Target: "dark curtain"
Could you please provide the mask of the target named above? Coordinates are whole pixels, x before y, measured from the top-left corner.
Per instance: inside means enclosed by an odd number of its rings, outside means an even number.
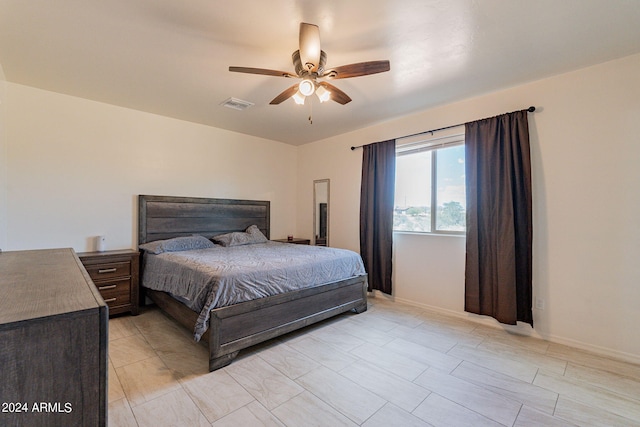
[[[388,140],[363,146],[363,156],[360,213],[360,250],[368,276],[368,291],[376,289],[388,294],[392,294],[392,257],[393,217],[395,182],[395,140]]]
[[[467,217],[465,288],[465,310],[473,313],[492,316],[501,323],[512,324],[522,321],[533,325],[532,306],[532,201],[530,151],[527,111],[523,110],[465,124]]]

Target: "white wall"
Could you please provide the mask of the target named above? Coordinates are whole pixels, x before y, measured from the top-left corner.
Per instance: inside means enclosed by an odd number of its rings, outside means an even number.
[[[640,323],[640,209],[640,168],[637,163],[640,158],[640,85],[636,82],[640,71],[640,54],[483,96],[451,104],[301,147],[299,151],[298,235],[311,230],[311,181],[320,178],[331,178],[331,244],[357,250],[361,150],[350,152],[349,147],[496,115],[534,105],[538,110],[529,116],[533,169],[534,239],[534,296],[545,299],[545,310],[534,310],[535,335],[640,362],[640,336],[634,328]],[[452,312],[479,320],[479,316],[463,314],[464,275],[464,238],[453,237],[395,234],[394,297],[414,304]],[[514,329],[527,333],[528,326],[520,325]]]
[[[0,224],[0,235],[7,234],[3,250],[14,250],[57,247],[72,247],[78,251],[93,250],[93,236],[106,235],[107,249],[134,248],[137,242],[137,194],[143,194],[271,200],[272,238],[284,237],[295,230],[296,168],[280,168],[278,164],[296,165],[296,148],[288,145],[201,125],[32,88],[11,83],[6,84],[6,159],[7,173],[0,190],[6,193],[6,221]]]
[[[332,141],[326,141],[326,143],[319,143],[307,144],[299,147],[298,180],[298,211],[297,236],[312,239],[314,230],[313,221],[313,181],[320,179],[330,179],[329,196],[329,242],[330,246],[349,249],[359,252],[359,233],[358,222],[360,177],[361,171],[360,166],[361,153],[351,151]]]
[[[1,64],[0,65],[0,250],[4,248],[6,249],[7,211],[7,188],[5,183],[7,182],[7,166],[6,151],[7,151],[5,134],[6,124],[6,89],[7,85]]]

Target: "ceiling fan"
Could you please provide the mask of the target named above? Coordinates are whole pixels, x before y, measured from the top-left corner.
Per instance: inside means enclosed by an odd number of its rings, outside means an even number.
[[[327,54],[321,50],[320,43],[319,26],[301,22],[299,34],[299,50],[293,51],[292,57],[295,74],[289,72],[258,68],[230,66],[229,71],[236,72],[302,79],[302,81],[288,88],[273,99],[269,104],[276,105],[292,97],[296,103],[303,104],[306,97],[315,93],[322,102],[330,99],[342,105],[346,104],[352,100],[347,94],[333,85],[320,79],[340,79],[356,77],[390,71],[390,64],[388,60],[372,61],[350,64],[329,69],[325,69]]]

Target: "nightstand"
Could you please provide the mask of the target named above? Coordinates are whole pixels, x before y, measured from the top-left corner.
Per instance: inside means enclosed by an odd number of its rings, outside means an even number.
[[[132,250],[117,250],[113,251],[79,253],[78,256],[109,308],[109,315],[130,312],[134,315],[139,314],[139,252]]]
[[[284,243],[299,244],[306,245],[310,245],[310,239],[297,238],[293,238],[292,241],[286,238],[284,239],[275,239],[272,241]]]

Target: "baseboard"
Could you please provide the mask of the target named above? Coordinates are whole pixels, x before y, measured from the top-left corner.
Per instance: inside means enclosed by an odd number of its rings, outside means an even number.
[[[508,325],[502,324],[490,317],[452,310],[408,300],[402,298],[392,297],[377,291],[374,291],[369,295],[374,297],[400,303],[463,319],[486,326],[507,331],[511,333],[527,336],[558,344],[569,346],[601,356],[617,360],[635,364],[640,364],[640,355],[637,355],[591,344],[572,339],[551,334],[542,334],[532,328],[529,324],[519,323],[516,325]]]

